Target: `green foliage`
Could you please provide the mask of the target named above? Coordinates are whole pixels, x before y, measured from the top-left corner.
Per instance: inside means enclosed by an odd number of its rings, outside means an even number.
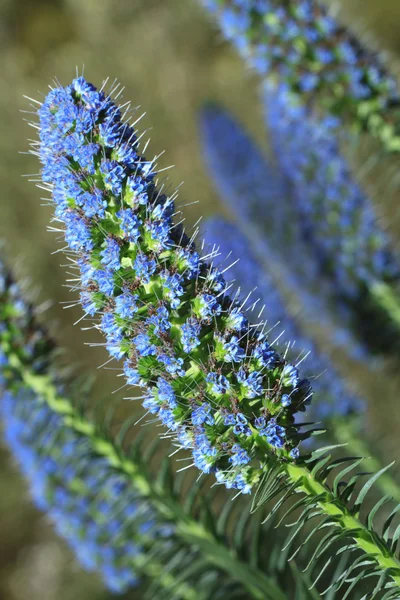
[[[278,466],[266,473],[265,478],[258,490],[253,503],[253,511],[278,497],[270,513],[271,517],[291,498],[295,499],[278,522],[282,523],[297,510],[294,521],[288,524],[293,530],[288,538],[286,547],[297,546],[296,537],[305,529],[312,518],[318,520],[293,552],[292,557],[318,533],[326,531],[325,535],[318,543],[311,557],[307,568],[314,568],[318,565],[318,575],[314,581],[314,586],[336,556],[341,556],[345,552],[351,553],[353,559],[350,566],[345,566],[332,584],[332,588],[337,591],[350,581],[352,585],[346,590],[347,597],[360,581],[368,578],[377,580],[370,598],[376,598],[384,589],[386,598],[398,599],[400,582],[400,563],[398,559],[398,538],[397,529],[390,535],[388,530],[392,523],[394,517],[400,509],[399,504],[385,523],[381,535],[375,529],[375,523],[379,509],[390,500],[390,496],[383,496],[361,520],[361,512],[365,507],[365,498],[373,485],[392,465],[387,466],[371,476],[360,486],[358,485],[365,474],[356,470],[362,462],[363,458],[344,458],[334,459],[331,454],[338,446],[329,446],[315,451],[301,464],[284,467]],[[349,579],[350,575],[355,576],[355,581]],[[300,493],[300,499],[296,499]]]

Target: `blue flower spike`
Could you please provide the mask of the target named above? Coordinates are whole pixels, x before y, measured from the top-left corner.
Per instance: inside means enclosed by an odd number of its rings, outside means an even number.
[[[86,438],[65,425],[64,419],[49,408],[45,402],[26,388],[21,388],[17,393],[5,392],[0,405],[0,413],[5,427],[5,439],[29,485],[31,494],[35,504],[54,524],[56,531],[67,543],[84,569],[100,573],[107,588],[116,593],[123,593],[139,584],[140,580],[135,568],[135,562],[139,565],[147,550],[166,532],[165,525],[157,523],[156,514],[148,502],[144,501],[127,479],[112,468],[107,460],[91,451]]]
[[[111,357],[124,360],[124,370],[130,382],[137,382],[145,388],[144,408],[162,421],[176,445],[191,449],[194,463],[205,473],[214,472],[219,482],[248,494],[260,478],[262,465],[271,461],[293,461],[294,450],[302,438],[295,423],[296,412],[303,411],[311,396],[309,382],[301,377],[295,365],[291,365],[270,346],[263,331],[249,325],[239,304],[227,295],[228,286],[219,270],[198,255],[192,241],[174,221],[173,200],[157,190],[155,165],[140,154],[137,132],[123,120],[120,110],[107,94],[79,77],[66,87],[52,89],[39,109],[40,141],[35,150],[42,163],[42,176],[55,204],[55,219],[63,224],[70,256],[75,259],[79,272],[76,286],[80,289],[83,307],[88,317],[95,317],[97,325],[106,337],[106,347]],[[98,214],[89,216],[85,208],[86,192],[101,198]],[[266,428],[260,432],[253,423],[260,415],[266,419]],[[281,400],[283,395],[290,395],[291,403],[285,407]],[[250,456],[250,462],[243,464],[236,456]],[[234,415],[234,422],[227,424],[226,413]]]
[[[310,106],[315,113],[328,113],[336,125],[346,123],[357,132],[366,131],[379,140],[384,151],[396,153],[400,151],[400,93],[397,80],[389,71],[386,60],[377,52],[369,50],[358,38],[339,22],[321,0],[202,0],[203,4],[215,18],[226,38],[232,42],[246,61],[262,76],[273,84],[284,84],[305,105]]]

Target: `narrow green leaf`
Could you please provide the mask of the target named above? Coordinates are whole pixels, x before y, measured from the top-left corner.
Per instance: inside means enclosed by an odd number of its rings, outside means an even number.
[[[358,512],[361,507],[362,503],[368,492],[380,476],[393,466],[395,461],[386,466],[376,473],[372,475],[369,479],[364,485],[360,491],[355,501],[354,505],[354,509]]]

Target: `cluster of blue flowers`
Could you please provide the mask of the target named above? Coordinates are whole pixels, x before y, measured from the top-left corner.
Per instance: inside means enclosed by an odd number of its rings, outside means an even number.
[[[243,57],[262,75],[275,82],[284,82],[292,92],[296,93],[304,104],[326,111],[340,119],[347,119],[349,123],[359,130],[367,130],[380,139],[388,151],[398,152],[400,148],[400,96],[396,79],[388,73],[381,58],[368,50],[348,31],[333,18],[324,4],[317,0],[229,0],[202,0],[203,4],[215,15],[226,38],[232,41]]]
[[[106,338],[106,346],[112,358],[124,359],[124,371],[130,384],[140,384],[146,388],[145,408],[160,419],[180,447],[191,449],[195,464],[205,473],[214,472],[219,482],[248,494],[260,476],[262,464],[270,459],[293,460],[299,456],[298,443],[300,436],[293,416],[310,401],[310,385],[267,341],[263,332],[249,325],[239,305],[227,295],[227,286],[221,273],[196,252],[193,242],[173,220],[174,202],[155,187],[155,166],[140,154],[136,134],[129,124],[123,122],[120,110],[107,95],[80,77],[67,87],[52,89],[39,109],[40,141],[36,150],[43,165],[42,177],[52,195],[57,220],[64,224],[68,252],[76,258],[79,274],[76,287],[80,288],[82,305],[87,315],[93,317]],[[265,418],[265,426],[257,426],[259,417]]]
[[[266,270],[261,267],[253,253],[247,240],[240,232],[237,227],[221,218],[211,218],[205,224],[205,239],[207,243],[218,246],[222,268],[225,257],[229,255],[229,260],[240,257],[239,261],[233,263],[231,273],[240,288],[242,298],[246,297],[254,291],[259,300],[253,310],[258,313],[263,305],[268,307],[268,323],[273,329],[274,335],[281,345],[287,346],[284,352],[293,364],[303,360],[303,372],[312,380],[315,400],[307,411],[307,417],[318,421],[337,416],[344,417],[354,414],[360,414],[365,407],[364,402],[352,392],[332,365],[328,357],[319,351],[311,339],[300,328],[285,308],[285,302]],[[291,402],[290,396],[282,396],[282,406]],[[251,384],[251,390],[257,384],[253,378]]]
[[[37,507],[48,515],[59,535],[65,539],[84,569],[100,573],[107,587],[113,592],[121,593],[138,584],[135,563],[157,539],[170,534],[167,525],[158,525],[153,509],[135,490],[129,481],[112,468],[107,460],[95,454],[90,447],[88,439],[67,426],[62,417],[52,411],[42,400],[27,389],[21,387],[17,393],[5,392],[0,403],[0,411],[4,424],[5,438],[22,472],[29,483],[32,497]]]
[[[268,86],[265,97],[267,120],[280,166],[292,184],[292,191],[298,218],[307,241],[313,246],[324,270],[332,273],[341,294],[354,298],[360,297],[362,290],[379,281],[392,283],[400,277],[400,262],[391,247],[389,237],[379,226],[372,202],[362,190],[354,178],[346,161],[341,155],[338,142],[332,131],[332,119],[328,117],[315,119],[310,112],[285,85],[273,90]]]

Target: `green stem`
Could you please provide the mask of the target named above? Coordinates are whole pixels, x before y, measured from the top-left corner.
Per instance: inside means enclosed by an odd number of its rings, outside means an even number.
[[[329,516],[333,517],[337,526],[349,535],[360,549],[369,556],[373,556],[379,566],[383,570],[389,570],[390,576],[395,584],[400,587],[400,562],[379,538],[377,534],[370,530],[355,516],[350,511],[343,502],[332,493],[327,486],[317,480],[306,465],[298,465],[287,463],[283,468],[286,475],[291,483],[296,484],[296,489],[302,492],[308,496],[318,498],[316,504],[323,515]]]
[[[369,289],[374,299],[381,308],[385,311],[396,326],[400,328],[400,299],[393,289],[388,285],[381,281],[379,282],[375,282]]]
[[[286,596],[272,577],[266,575],[257,569],[246,563],[242,563],[233,550],[227,548],[202,524],[183,512],[180,503],[173,498],[166,496],[164,488],[156,481],[150,481],[135,462],[116,449],[113,443],[99,436],[95,425],[80,414],[71,404],[69,400],[58,395],[56,389],[49,376],[36,374],[31,368],[22,365],[17,354],[12,353],[8,356],[10,364],[17,369],[24,383],[46,402],[51,409],[64,418],[66,424],[78,432],[90,438],[95,451],[106,458],[112,466],[122,471],[131,479],[135,486],[142,495],[148,497],[159,511],[168,519],[172,519],[177,523],[176,532],[185,543],[192,544],[203,552],[207,561],[225,571],[236,581],[240,582],[255,599],[285,600]],[[188,595],[187,600],[191,600]]]
[[[381,470],[383,466],[378,459],[372,456],[368,447],[360,438],[355,428],[351,418],[344,419],[335,417],[331,421],[331,431],[336,441],[340,444],[346,444],[346,448],[351,456],[365,457],[365,459],[360,465],[369,471],[377,472]],[[396,502],[400,503],[400,486],[387,471],[377,479],[376,486],[386,495],[390,495]]]

